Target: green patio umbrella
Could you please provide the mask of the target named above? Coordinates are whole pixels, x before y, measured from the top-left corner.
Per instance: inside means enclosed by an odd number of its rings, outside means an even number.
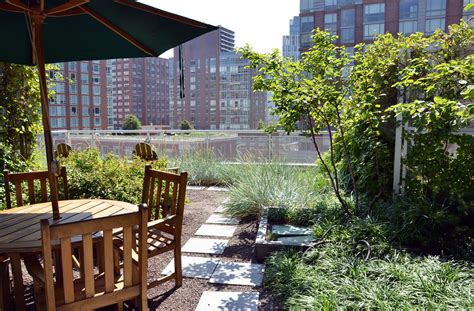
[[[59,218],[57,180],[59,168],[53,157],[53,150],[48,108],[45,63],[53,63],[71,61],[158,56],[167,50],[217,28],[209,25],[130,0],[0,0],[0,39],[2,43],[0,49],[0,61],[37,66],[40,78],[41,102],[47,160],[52,196],[53,215],[55,219]]]

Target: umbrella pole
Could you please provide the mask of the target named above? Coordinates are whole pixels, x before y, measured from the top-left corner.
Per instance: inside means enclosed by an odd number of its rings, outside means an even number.
[[[59,166],[56,160],[54,160],[53,153],[53,144],[49,119],[48,102],[48,92],[47,87],[44,55],[43,42],[43,30],[44,16],[35,14],[31,16],[31,23],[34,45],[34,55],[38,69],[40,84],[41,100],[42,118],[44,130],[45,146],[51,193],[51,198],[53,214],[53,220],[61,219],[60,218],[58,203],[59,198],[58,193],[58,186],[57,177],[59,174]]]

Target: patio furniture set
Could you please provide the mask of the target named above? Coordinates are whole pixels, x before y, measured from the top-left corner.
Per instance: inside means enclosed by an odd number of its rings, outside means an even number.
[[[55,219],[47,187],[49,172],[12,173],[4,171],[7,209],[0,212],[0,310],[8,310],[9,306],[15,305],[16,310],[25,310],[26,305],[21,260],[34,280],[33,286],[35,305],[38,310],[62,310],[95,309],[115,303],[121,311],[124,301],[130,301],[142,310],[147,310],[147,289],[173,279],[178,287],[182,285],[181,250],[181,234],[187,179],[187,172],[177,173],[175,168],[172,172],[154,170],[146,164],[141,203],[138,207],[132,203],[100,199],[70,200],[68,196],[66,168],[62,168],[60,177],[63,188],[63,200],[58,201],[60,218]],[[175,267],[173,272],[151,282],[147,281],[147,258],[168,252],[174,251]],[[11,266],[12,277],[11,281],[8,266]],[[30,204],[24,205],[25,196]],[[15,187],[14,195],[9,189]]]

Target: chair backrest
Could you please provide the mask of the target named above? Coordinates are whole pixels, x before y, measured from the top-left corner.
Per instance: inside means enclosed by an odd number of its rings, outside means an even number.
[[[160,218],[164,218],[168,216],[177,216],[177,226],[181,226],[184,209],[187,180],[187,173],[176,174],[169,172],[165,172],[152,169],[150,164],[145,167],[145,173],[142,197],[142,202],[147,204],[149,212],[149,220],[155,220]]]
[[[41,228],[42,248],[44,263],[44,278],[47,310],[65,309],[70,310],[90,310],[139,297],[141,310],[146,310],[147,298],[147,209],[146,205],[140,205],[138,212],[63,224],[51,225],[47,219],[41,220]],[[123,276],[114,274],[114,248],[113,229],[123,229]],[[74,280],[74,275],[72,257],[72,242],[77,241],[78,236],[82,236],[82,263],[80,267],[84,280]],[[100,245],[104,259],[104,272],[100,275],[95,275],[93,261],[94,255],[93,236],[98,236],[101,232],[102,241]],[[58,241],[61,256],[62,280],[56,280],[56,288],[53,275],[52,241]],[[136,244],[132,242],[136,236],[136,226],[138,226],[138,258],[138,266],[134,265],[133,259]],[[62,298],[55,296],[64,293]],[[75,293],[75,288],[82,291]],[[57,287],[63,290],[56,291]],[[79,281],[82,286],[78,286]]]
[[[50,199],[47,193],[51,193],[51,188],[48,192],[47,188],[47,184],[49,184],[49,175],[48,171],[23,172],[21,173],[10,173],[8,169],[3,171],[6,201],[6,209],[12,208],[11,190],[10,185],[14,185],[15,189],[16,206],[23,206],[23,190],[22,185],[26,184],[29,204],[33,204],[42,202],[46,202]],[[63,191],[63,199],[67,200],[69,198],[68,193],[68,185],[66,168],[62,166],[60,175],[57,177],[62,179]],[[36,194],[35,184],[39,186],[40,195],[36,198]]]
[[[57,159],[59,157],[67,158],[72,150],[72,147],[69,145],[65,143],[59,143],[56,148],[55,152],[54,153],[54,157]]]
[[[147,143],[138,143],[140,144],[136,144],[133,154],[134,155],[142,159],[142,160],[151,161],[158,160],[158,158],[157,154],[153,149],[152,145],[151,145]]]

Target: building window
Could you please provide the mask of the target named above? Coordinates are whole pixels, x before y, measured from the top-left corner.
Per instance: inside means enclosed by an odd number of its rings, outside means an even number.
[[[83,127],[89,127],[90,125],[90,121],[88,117],[84,118],[82,118],[82,123]]]
[[[70,122],[71,128],[78,128],[78,118],[76,117],[72,117],[71,119],[70,117]]]
[[[74,84],[70,84],[69,87],[69,92],[75,94],[77,93],[77,84],[73,83]]]
[[[70,100],[70,104],[73,105],[77,105],[78,103],[78,96],[76,95],[70,95],[69,100]]]
[[[372,4],[364,5],[364,19],[363,17],[364,26],[363,39],[372,39],[374,35],[384,34],[385,28],[384,30],[385,22],[385,3],[378,3]]]
[[[101,126],[101,118],[94,118],[94,126]]]
[[[400,0],[400,7],[399,16],[400,20],[411,19],[417,19],[418,17],[418,0]]]
[[[300,0],[300,11],[303,12],[311,11],[313,9],[314,5],[313,0]]]
[[[81,94],[89,94],[89,85],[85,84],[82,84],[81,87]]]
[[[95,116],[99,116],[100,114],[100,107],[95,107],[94,110],[94,114]]]
[[[88,69],[89,67],[87,62],[83,62],[80,64],[81,68],[81,72],[88,72]]]
[[[463,19],[468,22],[471,28],[474,28],[474,7],[467,11],[464,11],[463,9]],[[464,0],[463,3],[463,8],[464,8],[469,4],[474,2],[474,0]]]
[[[355,40],[355,9],[348,9],[346,10],[342,10],[341,13],[341,43],[353,43]]]
[[[75,71],[77,70],[76,66],[76,62],[69,62],[68,65],[68,69],[71,71]]]
[[[96,95],[100,95],[101,93],[101,89],[100,85],[93,85],[93,94]]]
[[[86,96],[82,96],[81,99],[81,101],[82,105],[89,105],[89,97],[87,94]]]
[[[85,116],[89,116],[89,109],[88,107],[84,107],[83,105],[82,110],[82,115]]]
[[[96,105],[101,105],[101,96],[93,96],[93,104]]]
[[[300,20],[300,29],[302,33],[312,32],[312,31],[314,27],[314,17],[312,16],[302,16]]]
[[[446,0],[427,0],[426,5],[426,15],[427,17],[436,16],[444,16],[446,12]]]
[[[337,33],[337,14],[335,13],[331,13],[329,14],[325,14],[324,17],[324,25],[325,31],[329,32],[334,35],[338,34]]]
[[[430,34],[434,33],[436,29],[439,29],[444,30],[445,26],[445,18],[437,18],[433,19],[428,19],[426,20],[425,29],[425,33]]]
[[[98,64],[93,64],[93,73],[100,73],[100,65]]]
[[[71,116],[77,116],[78,110],[76,106],[69,107],[71,108]]]
[[[338,2],[337,0],[325,0],[324,2],[325,8],[329,8],[337,6]]]
[[[445,24],[446,4],[446,0],[427,0],[426,5],[426,10],[425,33],[427,34],[431,34],[437,29],[445,30]]]
[[[416,20],[414,21],[401,21],[399,24],[399,32],[402,33],[407,34],[411,34],[417,32],[417,22]]]

